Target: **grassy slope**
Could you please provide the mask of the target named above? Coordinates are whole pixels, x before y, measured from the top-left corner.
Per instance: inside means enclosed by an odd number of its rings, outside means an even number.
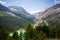
[[[2,25],[6,27],[9,31],[13,31],[20,28],[21,27],[25,27],[30,23],[28,21],[22,18],[9,15],[4,12],[0,12],[0,25]]]
[[[50,17],[46,18],[48,23],[52,25],[53,26],[55,26],[60,23],[59,19],[60,21],[60,13],[56,13],[56,15],[52,16],[50,14]]]

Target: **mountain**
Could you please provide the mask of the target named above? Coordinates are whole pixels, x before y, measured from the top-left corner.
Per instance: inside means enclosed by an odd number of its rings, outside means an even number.
[[[44,14],[40,16],[42,20],[46,20],[44,21],[48,22],[49,25],[54,26],[58,26],[60,23],[60,3],[58,4],[57,4],[49,8],[42,13]]]
[[[7,7],[3,6],[2,5],[1,3],[0,6],[0,11],[8,11],[6,12],[10,11]]]
[[[34,19],[35,20],[37,19],[34,17],[25,10],[24,8],[16,6],[9,6],[8,8],[17,16],[21,17],[27,20],[32,23],[34,23]]]
[[[42,10],[41,12],[34,13],[33,16],[37,19],[39,20],[41,18],[39,16],[43,15],[43,14]]]
[[[8,7],[5,6],[0,4],[0,25],[2,25],[2,27],[0,27],[0,28],[4,27],[8,30],[10,31],[14,31],[21,28],[22,27],[23,28],[24,26],[24,28],[28,26],[28,24],[29,24],[31,23],[27,20],[21,17],[15,15],[15,13],[11,11]]]

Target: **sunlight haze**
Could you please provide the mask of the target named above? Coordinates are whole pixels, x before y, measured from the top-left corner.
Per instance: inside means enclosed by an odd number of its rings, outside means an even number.
[[[50,7],[55,4],[55,0],[13,0],[15,1],[11,0],[0,0],[0,3],[4,4],[6,6],[19,6],[24,8],[28,13],[32,14],[37,12],[42,11]]]

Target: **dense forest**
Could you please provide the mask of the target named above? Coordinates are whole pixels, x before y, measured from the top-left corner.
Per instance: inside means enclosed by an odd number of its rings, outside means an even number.
[[[37,26],[37,27],[33,28],[33,26],[30,24],[28,25],[28,27],[26,28],[26,32],[24,33],[24,36],[22,37],[23,34],[22,31],[20,32],[19,36],[17,32],[13,32],[13,35],[12,36],[9,36],[10,32],[6,30],[6,28],[3,27],[0,29],[0,40],[47,40],[47,39],[60,39],[60,26],[56,27],[47,26],[46,24],[41,25],[39,24],[39,26]],[[0,27],[1,27],[1,24]],[[24,38],[24,39],[23,39]]]

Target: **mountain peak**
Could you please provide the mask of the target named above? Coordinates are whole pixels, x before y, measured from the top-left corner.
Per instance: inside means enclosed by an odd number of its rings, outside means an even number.
[[[15,9],[19,11],[24,11],[26,10],[22,7],[16,6],[9,6],[9,8],[11,8]]]
[[[23,7],[15,6],[10,6],[7,8],[11,9],[11,8],[16,10],[21,13],[27,15],[25,14],[30,15]],[[13,9],[12,11],[14,11]]]
[[[55,5],[60,5],[60,3],[59,3]]]
[[[0,5],[0,11],[10,11],[8,8],[1,4]]]

